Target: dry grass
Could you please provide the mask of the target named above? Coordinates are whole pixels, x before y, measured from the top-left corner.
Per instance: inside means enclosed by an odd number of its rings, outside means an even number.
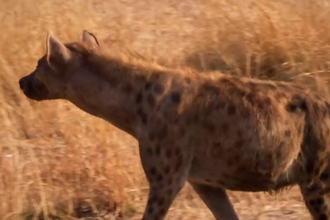
[[[126,48],[163,64],[176,67],[187,66],[203,71],[216,70],[242,75],[280,80],[291,80],[293,75],[299,83],[306,83],[314,89],[325,88],[323,82],[327,82],[330,56],[330,4],[325,0],[302,0],[298,2],[291,0],[265,1],[249,0],[245,1],[233,0],[162,0],[158,1],[116,0],[109,1],[95,0],[78,1],[50,0],[0,0],[0,128],[0,216],[4,219],[32,219],[42,213],[45,219],[49,216],[67,216],[79,213],[76,209],[84,201],[97,205],[106,205],[104,201],[111,201],[108,208],[120,212],[133,219],[139,219],[143,211],[147,190],[147,184],[140,164],[136,141],[129,136],[100,119],[90,116],[65,101],[57,101],[36,103],[24,97],[18,87],[18,79],[33,70],[37,60],[44,52],[47,32],[51,30],[64,41],[78,39],[81,29],[86,29],[96,34],[103,45],[115,48]],[[260,193],[255,194],[235,192],[230,195],[239,214],[243,219],[310,219],[296,188],[276,198]],[[188,185],[187,185],[177,198],[166,219],[211,219],[210,213]],[[317,81],[314,75],[322,74]]]

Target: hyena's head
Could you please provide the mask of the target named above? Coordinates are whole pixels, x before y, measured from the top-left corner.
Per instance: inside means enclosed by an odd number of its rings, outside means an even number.
[[[66,99],[68,90],[68,84],[70,83],[70,79],[79,72],[84,71],[83,55],[92,52],[96,52],[99,48],[98,42],[95,36],[84,29],[81,35],[80,41],[72,43],[64,44],[61,42],[50,32],[47,38],[47,50],[45,55],[39,59],[36,69],[33,72],[19,80],[19,84],[21,89],[28,98],[39,101],[54,99]]]

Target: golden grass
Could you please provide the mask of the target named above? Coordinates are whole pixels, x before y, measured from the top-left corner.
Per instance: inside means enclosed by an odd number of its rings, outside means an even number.
[[[50,30],[63,41],[77,40],[83,28],[95,33],[104,46],[115,48],[126,48],[165,65],[177,67],[186,66],[205,72],[209,70],[220,70],[234,74],[279,80],[296,80],[304,83],[314,89],[327,89],[324,84],[328,79],[330,52],[330,4],[324,0],[281,0],[277,1],[255,0],[240,1],[236,0],[167,0],[159,1],[113,0],[109,1],[93,0],[80,1],[76,0],[0,0],[0,136],[0,216],[4,219],[36,219],[41,212],[45,219],[49,216],[73,216],[80,212],[76,210],[83,200],[102,209],[99,205],[106,205],[106,201],[110,201],[109,207],[133,219],[139,219],[142,215],[147,194],[147,185],[140,163],[136,141],[104,121],[87,114],[65,101],[34,102],[27,99],[19,90],[18,79],[33,70],[39,57],[44,53],[46,36]],[[294,189],[289,191],[276,200],[261,193],[229,193],[240,216],[244,219],[309,219],[298,190]],[[212,219],[211,214],[187,184],[169,211],[167,219]],[[318,81],[314,76],[322,74]]]

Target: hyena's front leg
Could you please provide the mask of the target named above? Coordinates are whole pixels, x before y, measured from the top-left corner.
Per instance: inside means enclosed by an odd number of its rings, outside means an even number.
[[[191,157],[188,152],[184,152],[180,146],[169,146],[163,143],[140,143],[140,153],[142,165],[148,179],[150,188],[149,189],[149,196],[143,217],[143,220],[163,220],[174,199],[183,186],[187,178],[189,172],[191,161]]]

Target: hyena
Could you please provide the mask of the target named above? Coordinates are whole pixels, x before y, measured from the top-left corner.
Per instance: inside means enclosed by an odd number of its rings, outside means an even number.
[[[102,48],[94,35],[84,30],[79,41],[64,44],[51,33],[47,36],[47,53],[39,59],[37,68],[30,74],[20,79],[19,84],[24,93],[28,98],[38,101],[56,99],[66,99],[84,111],[103,119],[129,134],[138,140],[141,162],[149,184],[149,194],[142,220],[163,220],[174,199],[187,180],[196,192],[218,220],[239,220],[225,190],[253,192],[263,191],[274,192],[289,186],[298,185],[304,198],[306,205],[314,220],[330,220],[330,106],[326,97],[291,83],[268,81],[227,75],[217,72],[205,74],[179,69],[169,69],[147,61],[122,55],[110,55]]]

